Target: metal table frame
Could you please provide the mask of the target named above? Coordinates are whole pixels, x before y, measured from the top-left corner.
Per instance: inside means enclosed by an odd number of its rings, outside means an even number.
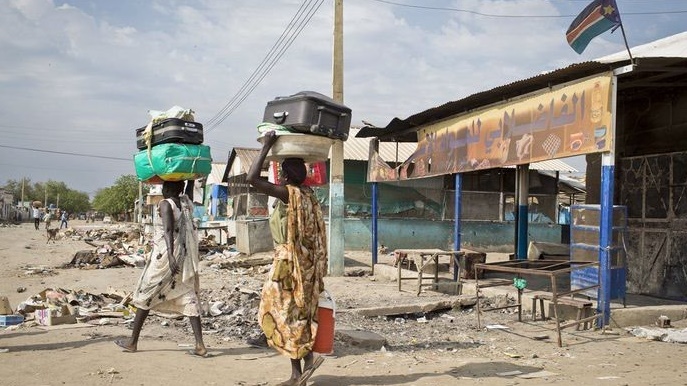
[[[461,282],[459,278],[460,262],[460,257],[465,255],[463,251],[449,251],[438,249],[397,249],[393,251],[397,257],[395,263],[398,269],[397,273],[398,285],[398,290],[401,291],[401,286],[402,280],[413,280],[416,278],[402,278],[402,259],[398,254],[415,255],[419,256],[419,264],[415,264],[418,271],[417,284],[418,285],[417,294],[419,296],[423,286],[430,286],[436,289],[440,286],[445,285],[456,286],[456,293],[460,295],[461,289]],[[453,274],[453,283],[439,283],[439,256],[451,256],[454,267]],[[423,284],[423,270],[431,262],[435,262],[434,271],[433,282],[428,284]]]
[[[479,292],[481,288],[500,286],[513,285],[513,281],[505,279],[479,283],[479,278],[483,272],[500,272],[514,274],[518,279],[523,275],[545,276],[549,278],[551,284],[552,300],[556,327],[558,346],[562,346],[561,330],[571,326],[577,326],[597,319],[597,325],[601,325],[599,320],[604,321],[603,310],[598,314],[561,325],[558,308],[559,304],[558,299],[564,296],[569,296],[586,291],[600,288],[600,283],[585,287],[558,293],[556,277],[560,275],[564,275],[576,270],[599,266],[599,262],[590,262],[563,260],[511,260],[491,263],[481,263],[475,264],[475,281],[477,300],[477,314],[478,328],[481,328],[480,314],[482,312],[518,307],[518,321],[522,322],[522,289],[517,289],[517,303],[513,305],[481,309],[479,298]]]
[[[222,245],[222,231],[226,232],[227,234],[227,242],[228,240],[228,236],[227,225],[213,225],[211,226],[201,226],[197,227],[198,232],[199,231],[205,231],[205,235],[207,238],[207,231],[210,230],[218,230],[219,232],[219,240],[218,245]]]

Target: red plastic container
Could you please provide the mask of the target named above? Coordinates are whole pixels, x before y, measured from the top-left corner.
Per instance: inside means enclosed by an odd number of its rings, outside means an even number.
[[[320,299],[318,305],[318,329],[313,348],[313,351],[320,354],[328,355],[333,353],[335,322],[335,304],[333,299],[326,290],[320,295]]]

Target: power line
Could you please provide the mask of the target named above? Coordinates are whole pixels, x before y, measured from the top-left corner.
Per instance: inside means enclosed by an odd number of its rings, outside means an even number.
[[[269,65],[266,71],[263,72],[259,79],[255,82],[244,96],[233,107],[224,117],[215,124],[215,126],[221,123],[239,107],[239,106],[252,92],[262,81],[268,74],[290,47],[295,40],[300,34],[319,8],[323,2],[323,0],[321,0],[316,9],[303,21],[299,24],[299,28],[297,32],[291,37],[286,46],[284,46],[278,54],[278,56],[273,59]]]
[[[61,168],[42,167],[33,165],[20,164],[15,164],[0,162],[0,165],[21,169],[43,170],[47,170],[58,171],[64,172],[66,170],[63,167]],[[119,172],[122,170],[110,169],[75,169],[70,167],[68,171],[71,172],[97,173],[110,172]]]
[[[270,50],[258,67],[253,72],[247,81],[243,84],[241,88],[223,108],[207,122],[210,122],[209,127],[204,131],[208,132],[215,128],[231,115],[262,81],[292,44],[322,5],[325,0],[317,0],[316,2],[308,1],[304,2],[291,20],[287,27],[280,37]],[[295,23],[298,23],[295,32],[293,32]],[[279,44],[281,46],[276,54],[275,53]],[[282,44],[286,38],[286,43]]]
[[[267,53],[258,66],[251,74],[249,78],[245,81],[237,93],[223,106],[221,110],[206,122],[206,125],[211,125],[223,115],[236,100],[240,94],[244,91],[247,86],[256,76],[258,72],[262,70],[264,66],[278,46],[282,41],[291,28],[295,21],[302,13],[302,11],[308,1],[302,3],[300,7],[289,22],[287,26],[280,36]]]
[[[104,156],[79,153],[58,151],[39,149],[23,147],[3,145],[0,145],[0,148],[6,148],[20,150],[32,151],[36,152],[66,155],[86,157],[103,159],[118,160],[127,161],[131,162],[133,158],[127,158]]]
[[[372,1],[397,6],[410,8],[440,11],[447,11],[465,13],[486,17],[501,18],[569,18],[578,16],[577,14],[571,15],[530,15],[496,14],[489,14],[471,10],[447,7],[435,7],[401,3],[385,0],[369,0]],[[654,15],[687,13],[687,10],[677,10],[673,11],[638,12],[622,12],[620,16],[633,15]]]

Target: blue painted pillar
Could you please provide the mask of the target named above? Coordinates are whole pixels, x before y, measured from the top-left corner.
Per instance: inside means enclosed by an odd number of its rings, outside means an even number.
[[[529,185],[529,164],[517,165],[517,182],[516,187],[518,191],[517,198],[518,198],[517,217],[517,235],[516,258],[520,260],[527,259],[528,239],[528,207]]]
[[[461,248],[461,222],[462,200],[462,174],[458,173],[455,176],[454,210],[454,250],[459,251]],[[454,281],[458,281],[458,270],[455,266],[453,272],[453,277]]]
[[[372,206],[371,204],[372,216],[371,220],[372,222],[372,240],[371,244],[372,264],[372,270],[374,274],[374,267],[378,261],[378,251],[377,247],[378,243],[378,182],[373,182],[371,187],[372,191]]]
[[[597,298],[597,312],[603,312],[603,325],[608,325],[610,320],[611,283],[611,246],[613,233],[613,207],[614,185],[615,153],[615,142],[613,142],[610,151],[602,154],[601,186],[600,195],[600,209],[601,213],[599,235],[599,272],[600,286]],[[610,108],[611,114],[611,138],[615,139],[616,129],[616,118],[615,120],[617,97],[617,88],[618,80],[617,75],[614,71],[614,75],[611,82],[611,104]]]
[[[599,265],[600,285],[597,305],[599,312],[603,312],[604,317],[603,321],[604,325],[608,324],[610,317],[611,285],[611,247],[613,227],[613,205],[614,183],[614,155],[611,151],[602,155],[601,188],[600,211],[601,209],[600,228]]]

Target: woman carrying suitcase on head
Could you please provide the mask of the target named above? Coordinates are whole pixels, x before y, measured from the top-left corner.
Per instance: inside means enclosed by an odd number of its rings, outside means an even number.
[[[277,139],[275,131],[265,133],[264,145],[258,158],[253,162],[247,176],[247,181],[262,193],[278,198],[277,205],[270,219],[270,226],[276,246],[272,267],[263,286],[258,316],[260,325],[266,336],[268,344],[282,354],[291,358],[291,378],[279,384],[283,386],[304,385],[323,361],[323,357],[314,355],[312,351],[318,326],[317,316],[319,295],[324,289],[323,279],[327,269],[326,233],[321,208],[311,188],[303,185],[306,175],[306,168],[302,158],[288,158],[281,163],[283,184],[279,185],[273,184],[260,177],[260,171],[270,149]]]

